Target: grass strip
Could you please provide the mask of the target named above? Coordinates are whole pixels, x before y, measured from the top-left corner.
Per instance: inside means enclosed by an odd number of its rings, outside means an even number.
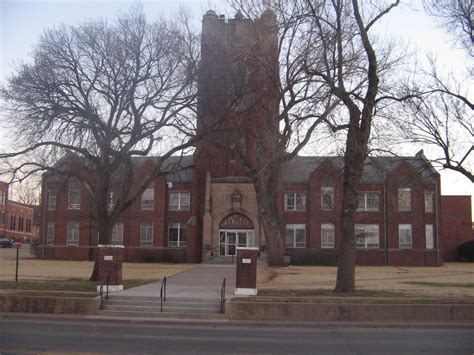
[[[19,282],[9,281],[0,281],[0,290],[42,291],[49,291],[72,292],[96,292],[97,282],[81,279],[67,279],[65,280],[20,280]],[[140,286],[154,281],[149,280],[132,279],[132,280],[123,280],[124,287],[125,289]]]
[[[400,283],[419,286],[438,287],[446,287],[450,288],[454,287],[463,288],[474,288],[474,283],[445,283],[431,282],[411,281],[405,281],[407,282],[402,282]]]

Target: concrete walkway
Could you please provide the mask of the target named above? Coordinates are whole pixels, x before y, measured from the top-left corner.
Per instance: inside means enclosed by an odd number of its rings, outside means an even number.
[[[211,299],[220,300],[222,283],[224,278],[226,279],[226,299],[234,297],[236,265],[230,265],[201,264],[195,268],[190,269],[174,275],[167,278],[167,298],[190,298]],[[139,297],[160,297],[161,280],[155,282],[115,293],[114,295],[132,296]]]

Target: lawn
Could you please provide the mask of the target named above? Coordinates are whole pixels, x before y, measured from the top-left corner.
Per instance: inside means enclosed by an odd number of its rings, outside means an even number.
[[[451,297],[474,298],[474,263],[446,263],[441,267],[398,267],[386,266],[356,267],[356,286],[358,290],[365,291],[393,293],[419,297]],[[337,267],[311,266],[288,266],[290,267],[278,268],[260,267],[258,273],[258,286],[261,294],[273,290],[287,291],[296,290],[333,290],[335,286]]]
[[[30,255],[29,250],[25,248],[20,250],[19,275],[19,281],[59,281],[59,280],[71,282],[82,281],[86,282],[90,277],[93,267],[93,262],[85,261],[72,261],[50,260],[35,259]],[[195,264],[144,263],[123,263],[123,276],[124,284],[134,282],[140,284],[155,281],[161,279],[165,276],[170,276],[183,271],[187,270],[196,266]],[[0,281],[15,281],[15,265],[16,249],[0,249]],[[7,284],[0,282],[0,289],[5,289]],[[39,283],[37,287],[42,287]]]
[[[396,267],[388,266],[356,267],[356,286],[360,296],[367,297],[371,295],[397,297],[466,298],[474,298],[474,263],[446,263],[441,267]],[[87,281],[92,271],[93,263],[86,261],[60,261],[33,259],[27,249],[21,249],[19,272],[20,285],[14,285],[16,251],[12,249],[0,249],[0,289],[48,289],[60,291],[64,289],[83,291],[94,291],[96,284]],[[335,285],[337,267],[312,266],[266,267],[258,266],[257,285],[260,295],[284,295],[291,291],[292,296],[307,294],[314,297],[330,295]],[[131,287],[161,279],[165,276],[170,276],[197,266],[196,264],[134,263],[123,263],[123,276],[125,288]]]

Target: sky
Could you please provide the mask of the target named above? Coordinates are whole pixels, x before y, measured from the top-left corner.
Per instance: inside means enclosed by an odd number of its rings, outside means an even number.
[[[23,60],[28,60],[29,53],[45,29],[63,24],[74,25],[92,18],[108,18],[112,19],[122,12],[127,12],[133,4],[134,0],[104,0],[100,1],[86,0],[0,0],[0,85],[5,84],[7,78],[14,72],[15,64]],[[463,52],[453,47],[452,38],[437,27],[433,19],[425,15],[421,6],[421,0],[405,0],[401,6],[390,13],[378,28],[381,36],[390,37],[408,44],[411,50],[417,50],[419,60],[424,61],[428,52],[436,55],[440,64],[448,71],[466,67],[466,59]],[[171,16],[181,7],[185,9],[191,14],[197,29],[199,29],[201,16],[209,9],[213,9],[220,13],[233,16],[234,12],[226,6],[225,0],[202,1],[198,0],[150,0],[141,2],[148,17],[152,18],[160,15]],[[442,194],[447,195],[463,194],[472,196],[474,191],[473,186],[468,179],[457,173],[442,171]],[[0,130],[0,142],[6,140],[8,132]],[[416,149],[411,154],[416,154]]]

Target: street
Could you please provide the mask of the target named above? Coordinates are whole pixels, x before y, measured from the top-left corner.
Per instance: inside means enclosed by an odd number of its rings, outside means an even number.
[[[409,353],[418,354],[472,354],[474,350],[474,329],[385,329],[363,328],[316,329],[283,327],[266,327],[247,325],[216,324],[164,323],[155,324],[94,321],[23,319],[16,319],[13,315],[11,319],[0,319],[0,354],[26,354],[47,352],[62,353],[132,353],[231,354],[288,354],[295,353],[304,354],[315,353],[332,354]]]

